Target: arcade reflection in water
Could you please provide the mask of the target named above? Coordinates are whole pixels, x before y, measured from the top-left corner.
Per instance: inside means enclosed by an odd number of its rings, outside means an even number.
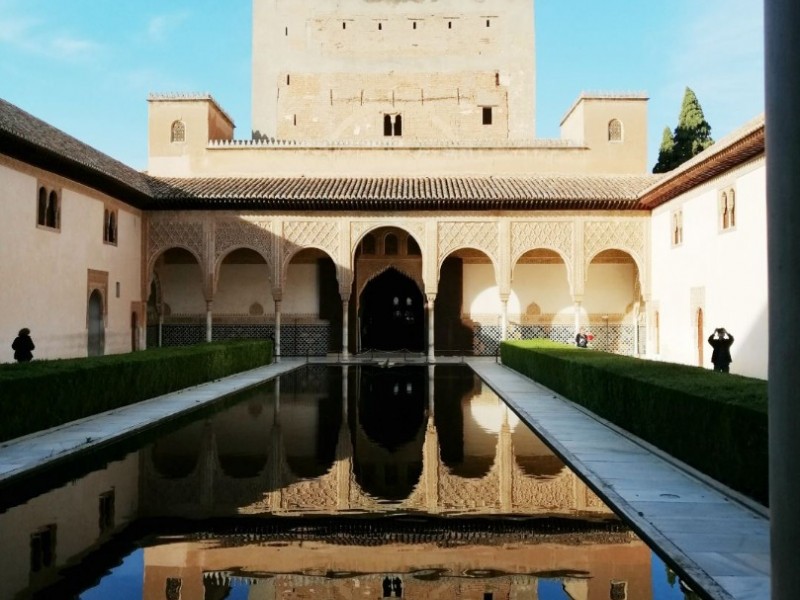
[[[0,513],[0,537],[5,566],[0,586],[1,598],[59,597],[99,585],[110,592],[123,584],[106,570],[144,548],[139,590],[146,599],[392,597],[535,598],[550,584],[560,589],[557,599],[657,598],[653,591],[650,550],[464,366],[409,367],[384,365],[343,367],[308,366],[248,394],[232,406],[163,435],[152,444]]]

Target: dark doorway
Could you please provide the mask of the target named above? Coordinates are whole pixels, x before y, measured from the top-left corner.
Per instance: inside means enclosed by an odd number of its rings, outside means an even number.
[[[412,279],[391,267],[368,283],[360,296],[360,322],[362,337],[362,349],[367,350],[405,350],[420,352],[424,350],[424,312],[423,297],[417,285]]]
[[[94,290],[89,297],[88,308],[88,356],[104,356],[105,338],[104,310],[102,294],[98,290]]]

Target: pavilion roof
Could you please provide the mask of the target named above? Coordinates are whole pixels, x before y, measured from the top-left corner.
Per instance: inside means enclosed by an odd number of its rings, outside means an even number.
[[[498,176],[429,177],[339,177],[171,178],[159,179],[154,188],[154,201],[151,208],[165,210],[196,209],[327,210],[426,210],[545,209],[549,210],[580,209],[584,210],[603,209],[623,210],[640,209],[638,199],[641,192],[657,180],[659,176],[645,175],[624,176],[620,175],[533,175],[520,177]]]

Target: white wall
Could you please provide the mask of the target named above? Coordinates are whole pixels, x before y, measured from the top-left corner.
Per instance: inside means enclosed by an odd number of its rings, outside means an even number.
[[[89,269],[109,272],[108,315],[106,325],[106,354],[131,351],[131,303],[141,301],[140,280],[141,258],[141,217],[139,211],[67,180],[52,176],[0,156],[0,241],[0,279],[2,286],[0,293],[0,362],[13,362],[13,353],[10,346],[19,329],[29,327],[35,346],[34,359],[62,358],[86,356],[88,344],[87,315],[87,274]],[[56,189],[61,189],[61,223],[60,232],[37,227],[37,199],[39,178],[44,178]],[[103,215],[107,205],[118,210],[118,244],[114,246],[103,243]],[[116,297],[116,282],[120,282],[120,298]]]
[[[674,199],[654,210],[652,220],[652,296],[651,317],[657,308],[659,315],[660,359],[696,365],[696,328],[693,310],[702,302],[705,325],[703,335],[706,339],[716,327],[726,327],[736,339],[731,349],[733,361],[730,372],[766,379],[768,361],[766,219],[766,181],[764,157],[748,163]],[[736,193],[736,228],[720,232],[717,213],[719,191],[732,187]],[[671,240],[671,214],[677,209],[682,209],[684,224],[683,244],[673,247]],[[704,366],[710,368],[711,347],[704,341]],[[655,345],[650,343],[649,352],[655,354]]]
[[[513,271],[512,293],[509,299],[508,310],[509,315],[524,315],[529,305],[534,302],[541,308],[541,314],[549,314],[558,315],[559,320],[566,318],[568,322],[573,322],[573,303],[565,264],[518,264]]]
[[[265,314],[274,314],[274,302],[271,291],[272,285],[269,280],[268,266],[264,264],[230,264],[221,266],[217,290],[214,300],[213,312],[224,314],[249,314],[250,305],[257,302],[262,305]]]

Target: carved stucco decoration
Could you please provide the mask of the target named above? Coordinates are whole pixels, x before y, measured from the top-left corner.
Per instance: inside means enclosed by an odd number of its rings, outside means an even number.
[[[526,252],[538,249],[548,249],[557,252],[564,260],[569,283],[572,288],[574,275],[573,263],[574,257],[573,249],[574,243],[574,226],[573,222],[553,221],[543,222],[515,222],[511,224],[511,255],[510,268],[512,269]]]
[[[206,253],[206,244],[204,223],[200,221],[187,221],[179,219],[151,219],[148,230],[148,260],[149,270],[152,271],[154,263],[160,254],[169,249],[178,247],[183,248],[193,253],[202,267],[205,261]]]
[[[219,221],[215,224],[215,262],[218,266],[224,256],[235,249],[248,248],[257,252],[264,258],[271,270],[273,262],[273,235],[270,221],[248,221],[240,219]]]
[[[645,220],[632,221],[594,221],[585,223],[584,244],[584,260],[587,272],[591,260],[599,253],[608,249],[616,249],[623,250],[629,253],[636,263],[641,277],[644,272],[645,265],[643,261],[645,254]]]
[[[291,257],[300,250],[308,248],[317,248],[327,253],[334,262],[338,265],[339,249],[339,231],[338,224],[332,220],[318,221],[286,221],[283,226],[283,241],[281,263],[284,275]]]
[[[439,267],[451,252],[464,248],[474,248],[482,251],[487,254],[497,269],[499,258],[499,235],[497,223],[493,222],[462,222],[439,222],[438,227],[438,251]]]

